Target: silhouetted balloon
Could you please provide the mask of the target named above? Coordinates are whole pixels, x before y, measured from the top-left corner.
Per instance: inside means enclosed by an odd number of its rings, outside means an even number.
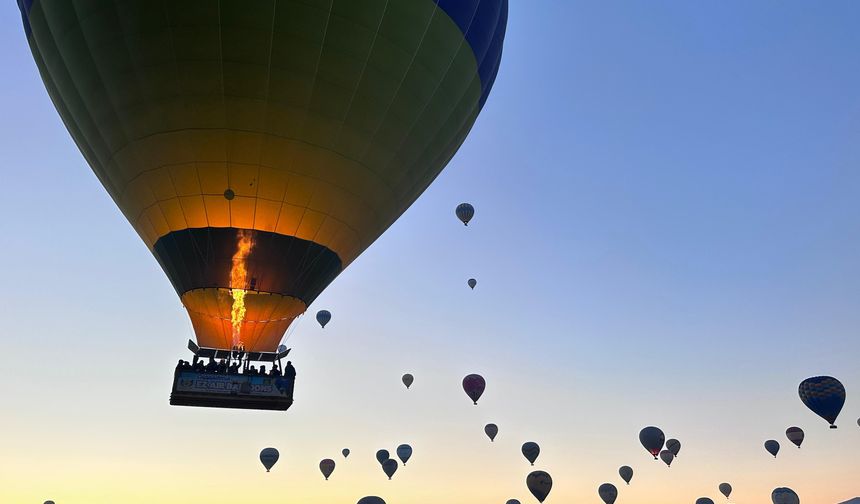
[[[389,450],[381,449],[376,452],[375,456],[378,462],[381,464],[386,460],[387,460],[391,457],[388,451]]]
[[[46,501],[45,500],[44,504],[55,504],[54,501],[50,500]]]
[[[641,430],[639,434],[639,440],[643,447],[657,460],[659,454],[663,447],[665,439],[664,433],[658,427],[650,426]]]
[[[344,458],[347,458],[349,456],[350,452],[351,451],[347,448],[345,448],[342,450],[342,454]]]
[[[670,451],[676,458],[680,452],[681,446],[681,442],[676,439],[670,439],[666,441],[666,449]]]
[[[633,469],[628,466],[621,466],[618,471],[620,476],[628,485],[632,479],[633,475]]]
[[[800,504],[800,500],[798,496],[792,489],[784,487],[780,487],[773,490],[771,497],[773,504]]]
[[[474,289],[477,283],[476,279],[472,278],[469,278],[467,282],[468,286],[472,289]]]
[[[533,471],[527,476],[526,481],[527,488],[538,501],[542,503],[548,496],[552,488],[552,478],[546,471]]]
[[[718,488],[721,493],[728,499],[732,491],[732,486],[728,483],[721,483]]]
[[[396,460],[392,459],[387,459],[382,464],[382,468],[383,470],[390,480],[396,472],[398,468],[398,464]]]
[[[789,440],[799,448],[804,440],[804,432],[801,428],[797,427],[791,427],[786,430],[786,435]]]
[[[396,448],[396,452],[397,456],[402,462],[405,467],[407,461],[411,458],[413,451],[411,446],[407,444],[402,444]]]
[[[661,460],[668,466],[671,466],[671,464],[674,458],[674,454],[671,451],[667,450],[662,450],[659,455]]]
[[[486,382],[482,376],[475,374],[465,376],[462,382],[463,389],[476,406],[478,400],[482,395],[486,386]]]
[[[598,489],[598,494],[605,504],[614,504],[617,498],[618,494],[618,490],[613,484],[609,483],[605,483],[600,485]]]
[[[332,459],[323,459],[319,464],[319,468],[327,481],[329,477],[333,472],[336,465]]]
[[[324,328],[328,324],[332,317],[331,313],[326,310],[321,310],[317,312],[316,317],[317,322]]]
[[[473,218],[475,211],[474,207],[468,203],[462,203],[456,207],[455,213],[458,219],[462,221],[464,225],[468,225],[468,222]]]
[[[357,503],[358,504],[386,504],[384,500],[382,498],[375,496],[368,496],[360,499]]]
[[[515,499],[510,499],[506,501],[506,504],[521,504],[519,500]]]
[[[498,428],[496,424],[490,423],[485,426],[484,431],[491,441],[492,442],[498,433]]]
[[[714,504],[713,500],[709,498],[705,497],[703,497],[698,499],[697,499],[695,504]]]
[[[274,448],[269,447],[261,450],[259,457],[267,472],[275,465],[279,458],[279,454],[278,450]]]
[[[540,448],[538,444],[534,442],[527,442],[522,445],[521,450],[525,458],[533,465],[540,453]]]
[[[835,378],[827,376],[818,376],[809,378],[800,383],[798,390],[800,398],[805,405],[816,414],[830,423],[830,428],[836,428],[835,422],[844,404],[846,396],[846,392],[844,387],[840,381]]]
[[[286,345],[281,344],[281,345],[278,346],[278,353],[281,353],[286,351],[287,349]]]
[[[402,376],[402,381],[408,390],[409,388],[414,381],[414,378],[412,374],[407,373]]]
[[[775,440],[767,440],[764,444],[765,449],[771,454],[776,457],[780,449],[779,443]]]

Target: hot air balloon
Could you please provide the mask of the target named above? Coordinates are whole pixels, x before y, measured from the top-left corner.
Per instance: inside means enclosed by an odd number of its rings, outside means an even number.
[[[617,498],[618,494],[618,490],[613,484],[609,483],[604,483],[599,486],[598,490],[598,494],[601,499],[606,504],[614,504]]]
[[[482,376],[475,374],[470,374],[465,377],[462,382],[463,389],[476,406],[477,402],[482,395],[486,386],[486,382]]]
[[[728,499],[732,491],[732,486],[728,483],[721,483],[718,488],[721,493]]]
[[[765,449],[771,454],[776,457],[780,449],[779,443],[775,440],[767,440],[764,444]]]
[[[328,480],[330,475],[332,474],[334,470],[336,465],[334,460],[330,459],[324,459],[319,463],[319,467],[326,480]]]
[[[705,497],[702,497],[697,499],[695,504],[714,504],[713,500],[709,498]]]
[[[279,458],[279,454],[278,450],[274,448],[269,447],[263,449],[260,453],[259,457],[261,462],[264,466],[266,468],[266,472],[270,472],[270,470],[275,464]]]
[[[641,430],[639,434],[639,440],[643,447],[657,460],[659,454],[663,447],[665,438],[664,433],[658,427],[650,426]]]
[[[391,457],[388,451],[389,450],[381,449],[376,452],[375,457],[377,461],[381,464],[386,460],[387,460]]]
[[[358,504],[386,504],[384,500],[382,498],[375,496],[368,496],[360,499],[357,503]]]
[[[345,448],[342,450],[342,454],[344,458],[347,458],[349,456],[350,452],[351,451],[347,448]]]
[[[382,468],[384,472],[388,477],[389,481],[396,472],[398,468],[398,464],[396,460],[392,459],[386,459],[382,464]]]
[[[46,501],[45,500],[44,504],[55,504],[54,501],[50,500]]]
[[[475,212],[474,208],[471,204],[467,203],[461,203],[456,207],[455,212],[458,219],[463,222],[463,224],[467,226],[469,222],[473,217]]]
[[[681,448],[681,442],[676,439],[670,439],[665,442],[666,449],[672,453],[676,457],[677,457]]]
[[[325,327],[330,321],[332,317],[330,311],[326,310],[319,310],[316,315],[316,320],[324,330]]]
[[[786,431],[786,438],[794,444],[800,449],[802,443],[804,439],[804,432],[801,428],[797,427],[789,427]]]
[[[484,431],[491,441],[492,442],[497,435],[498,433],[498,428],[496,424],[490,423],[484,427]]]
[[[397,456],[402,462],[405,467],[407,461],[411,458],[413,451],[411,446],[407,444],[402,444],[397,447],[396,452]]]
[[[472,289],[474,289],[477,283],[476,279],[472,278],[469,278],[467,282],[468,286]]]
[[[414,378],[412,374],[407,373],[402,376],[402,381],[408,390],[414,381]]]
[[[488,97],[499,68],[507,19],[508,1],[395,0],[327,5],[299,2],[191,1],[89,0],[84,7],[68,0],[18,1],[31,52],[53,103],[83,156],[165,272],[191,319],[199,348],[274,353],[288,327],[351,262],[372,243],[425,191],[464,141]],[[229,394],[212,394],[192,405],[223,406]],[[232,407],[259,407],[256,400],[230,403]]]
[[[773,490],[771,497],[773,504],[801,504],[798,496],[792,489],[784,487],[780,487]]]
[[[835,378],[827,376],[818,376],[805,379],[800,384],[798,390],[800,398],[805,405],[816,414],[827,421],[832,429],[836,428],[835,422],[844,404],[846,396],[845,388],[840,381]]]
[[[671,466],[671,464],[674,458],[674,454],[671,451],[667,450],[662,450],[659,455],[660,459],[668,466]]]
[[[552,478],[546,471],[534,471],[527,475],[526,482],[527,487],[534,497],[541,503],[547,498],[552,488]]]
[[[280,345],[279,345],[277,350],[279,354],[280,353],[286,352],[288,348],[284,345],[282,344]]]
[[[515,499],[510,499],[506,501],[506,504],[521,504],[519,500]]]
[[[534,442],[527,442],[522,445],[521,450],[523,455],[530,463],[533,466],[540,453],[540,448],[538,444]]]
[[[632,480],[633,474],[633,469],[628,466],[621,466],[619,469],[619,474],[622,479],[629,485],[630,481]]]

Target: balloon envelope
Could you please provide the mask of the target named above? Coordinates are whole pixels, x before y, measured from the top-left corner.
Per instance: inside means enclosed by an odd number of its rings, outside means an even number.
[[[540,453],[540,448],[538,444],[534,442],[527,442],[522,445],[521,450],[524,457],[533,465]]]
[[[780,487],[773,490],[771,497],[773,504],[799,504],[800,502],[799,497],[792,489],[784,487]]]
[[[780,449],[779,443],[775,440],[767,440],[764,444],[765,449],[772,455],[776,457]]]
[[[666,441],[666,449],[670,451],[673,455],[677,457],[679,453],[681,448],[681,444],[679,440],[675,439],[670,439]]]
[[[609,483],[605,483],[600,485],[598,489],[598,494],[605,504],[614,504],[617,498],[618,494],[618,490],[613,484]]]
[[[695,504],[714,504],[713,500],[709,498],[705,497],[703,497],[698,499],[697,499]]]
[[[805,405],[816,414],[830,423],[831,428],[836,428],[835,422],[844,405],[846,394],[845,388],[840,381],[835,378],[828,376],[819,376],[808,378],[800,383],[798,390],[800,398]]]
[[[382,464],[382,468],[386,475],[387,475],[390,480],[396,472],[398,468],[398,464],[396,460],[392,459],[387,459]]]
[[[474,208],[471,204],[467,203],[462,203],[456,207],[455,212],[458,219],[466,225],[468,225],[468,223],[473,217],[475,212]]]
[[[406,387],[408,389],[414,381],[414,378],[412,374],[407,373],[402,376],[402,382]]]
[[[345,448],[342,450],[342,454],[344,458],[347,458],[349,456],[350,452],[351,451],[347,448]]]
[[[462,385],[464,390],[471,400],[472,399],[474,404],[477,404],[477,402],[484,392],[486,386],[486,382],[482,376],[475,374],[470,374],[463,378]]]
[[[658,427],[650,426],[641,430],[639,434],[639,439],[642,446],[654,457],[655,461],[663,447],[665,439],[664,433]]]
[[[798,427],[791,427],[786,430],[786,436],[789,440],[799,448],[800,448],[805,436],[804,431]]]
[[[732,491],[732,486],[728,483],[721,483],[718,488],[721,493],[728,499]]]
[[[495,441],[494,440],[498,433],[498,428],[496,424],[490,423],[484,427],[484,431],[491,441]]]
[[[321,310],[317,312],[316,317],[317,322],[324,328],[330,321],[332,317],[331,313],[327,310]]]
[[[405,466],[408,460],[411,458],[413,451],[411,446],[407,444],[402,444],[397,447],[396,452],[397,455],[404,465]]]
[[[274,351],[290,324],[364,250],[423,193],[463,143],[490,92],[499,68],[507,18],[508,0],[417,2],[371,2],[337,11],[337,22],[325,23],[329,10],[300,2],[224,2],[162,2],[125,0],[119,9],[109,0],[87,2],[87,16],[69,0],[18,1],[25,33],[48,94],[89,165],[160,264],[188,312],[200,347],[229,348],[240,343],[249,351]],[[81,34],[73,45],[65,39],[69,33]],[[181,23],[181,35],[167,35]]]
[[[474,289],[477,283],[476,279],[472,278],[470,278],[467,282],[468,286],[472,289]]]
[[[279,454],[278,450],[274,448],[269,447],[262,449],[259,456],[261,463],[265,466],[267,473],[275,464],[279,458]]]
[[[391,457],[388,451],[389,450],[381,449],[376,452],[375,456],[377,461],[381,464],[386,460],[387,460]]]
[[[508,499],[505,504],[521,504],[519,500],[515,499]]]
[[[330,459],[324,459],[319,463],[319,468],[327,481],[329,477],[333,472],[336,465],[334,460]]]
[[[358,504],[386,504],[384,500],[382,498],[375,496],[368,496],[360,499],[357,503]]]
[[[552,488],[552,478],[546,471],[533,471],[527,476],[526,481],[527,488],[538,501],[542,503],[548,496]]]
[[[633,469],[628,466],[621,466],[619,469],[619,476],[623,479],[628,485],[632,479],[633,475]]]
[[[671,466],[671,464],[674,458],[674,454],[671,451],[667,450],[662,450],[659,455],[660,458],[667,466]]]

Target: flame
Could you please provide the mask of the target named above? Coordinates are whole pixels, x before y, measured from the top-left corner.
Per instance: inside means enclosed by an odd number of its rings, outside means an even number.
[[[241,339],[241,330],[246,311],[245,302],[247,278],[246,260],[254,245],[252,232],[241,230],[238,233],[237,249],[232,258],[232,266],[230,274],[230,281],[231,295],[233,300],[231,314],[232,336],[233,346],[243,346]]]

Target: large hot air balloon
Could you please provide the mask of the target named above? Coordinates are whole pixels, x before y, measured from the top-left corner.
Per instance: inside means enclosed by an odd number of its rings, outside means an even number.
[[[407,373],[402,376],[402,382],[406,387],[408,390],[414,381],[414,378],[412,374]]]
[[[270,470],[275,464],[279,458],[279,454],[278,450],[274,448],[268,447],[261,450],[259,457],[261,462],[264,466],[266,468],[266,472],[270,472]]]
[[[650,426],[641,430],[639,434],[639,440],[643,447],[657,460],[659,454],[663,447],[665,438],[664,433],[658,427]]]
[[[675,439],[668,439],[665,444],[667,450],[671,452],[673,456],[677,457],[679,453],[681,448],[681,444],[679,440]]]
[[[540,448],[538,444],[534,442],[526,442],[522,445],[521,450],[523,455],[530,463],[533,466],[540,453]]]
[[[324,459],[319,463],[319,467],[326,480],[328,480],[330,475],[332,474],[334,470],[336,465],[334,460],[330,459]]]
[[[547,498],[552,488],[552,478],[546,471],[534,471],[527,475],[526,482],[527,487],[534,497],[541,503]]]
[[[375,496],[368,496],[362,498],[357,501],[357,504],[386,504],[384,500],[382,498]]]
[[[288,327],[349,264],[384,232],[429,186],[462,144],[487,99],[499,68],[508,12],[508,0],[389,0],[385,2],[330,1],[326,2],[221,0],[215,1],[87,0],[22,0],[18,2],[31,51],[52,102],[93,171],[164,270],[189,315],[200,348],[274,352]],[[70,222],[84,237],[89,233],[87,226]]]
[[[598,494],[601,499],[606,504],[614,504],[617,498],[618,494],[618,490],[613,484],[609,483],[604,483],[599,486],[598,490]]]
[[[342,450],[342,454],[344,458],[347,458],[349,456],[350,452],[351,451],[347,448],[345,448]]]
[[[721,483],[718,487],[719,491],[728,499],[732,491],[732,486],[728,483]]]
[[[498,433],[498,428],[496,424],[490,423],[485,426],[484,431],[491,441],[495,441],[494,440]]]
[[[764,447],[766,450],[768,452],[776,458],[777,455],[780,449],[779,443],[775,440],[768,440],[764,443]]]
[[[477,402],[482,395],[486,386],[486,382],[482,376],[475,374],[470,374],[465,377],[462,382],[463,389],[476,406]]]
[[[621,466],[619,469],[619,473],[620,477],[624,480],[626,484],[630,485],[629,484],[632,479],[633,475],[633,469],[628,466]]]
[[[671,466],[671,464],[674,458],[674,454],[671,451],[667,450],[662,450],[659,455],[660,459],[667,465],[667,467]]]
[[[468,203],[461,203],[456,207],[455,212],[456,216],[463,224],[467,226],[470,220],[473,218],[475,211],[474,207]]]
[[[396,448],[396,453],[398,457],[402,462],[405,467],[407,461],[411,458],[413,451],[412,447],[407,444],[401,444]]]
[[[375,457],[377,461],[381,464],[386,460],[390,459],[390,453],[387,451],[389,450],[381,449],[376,452]]]
[[[800,398],[807,407],[830,424],[830,428],[835,429],[836,427],[835,422],[844,404],[846,396],[846,392],[844,387],[840,381],[835,378],[827,376],[818,376],[805,379],[800,384],[798,390]]]
[[[804,439],[804,432],[801,428],[797,427],[789,427],[786,431],[786,438],[794,444],[800,449],[802,443]]]
[[[384,472],[388,477],[389,481],[396,472],[398,468],[398,464],[396,460],[390,458],[382,462],[382,468]]]
[[[468,286],[472,289],[474,289],[477,284],[477,283],[476,279],[472,278],[469,278],[467,282]]]
[[[773,504],[800,504],[799,496],[795,493],[792,489],[784,487],[780,487],[773,490],[771,497]]]
[[[330,321],[332,317],[330,311],[326,310],[319,310],[316,315],[316,320],[324,330],[325,327]]]

